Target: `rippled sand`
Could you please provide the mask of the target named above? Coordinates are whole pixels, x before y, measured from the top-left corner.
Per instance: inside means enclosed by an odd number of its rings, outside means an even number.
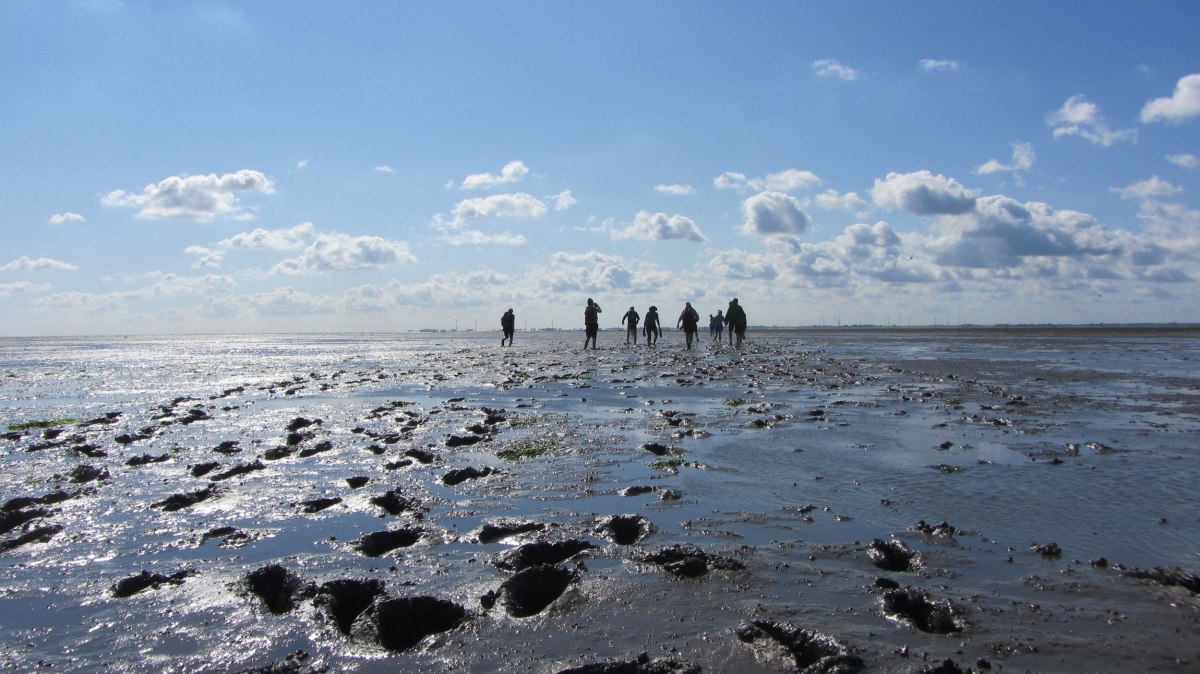
[[[1,440],[0,667],[19,670],[213,672],[264,669],[293,655],[291,671],[561,671],[590,664],[623,662],[642,671],[852,671],[914,672],[949,660],[978,671],[1183,671],[1200,666],[1200,603],[1191,583],[1200,564],[1200,446],[1200,330],[1062,329],[753,330],[741,351],[703,339],[689,352],[673,331],[654,349],[625,347],[623,332],[601,332],[599,351],[582,352],[583,333],[518,333],[513,348],[499,348],[499,334],[362,335],[0,340],[0,420],[10,427]],[[800,652],[799,633],[836,647]],[[546,606],[519,591],[523,582],[547,596]],[[419,615],[416,637],[396,626]]]

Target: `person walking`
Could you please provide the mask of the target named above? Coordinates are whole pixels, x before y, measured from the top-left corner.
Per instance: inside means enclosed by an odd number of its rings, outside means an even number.
[[[629,344],[631,339],[633,344],[636,345],[638,336],[638,324],[640,320],[640,316],[632,305],[627,312],[623,315],[622,321],[627,327],[626,344]]]
[[[726,309],[725,318],[729,325],[729,341],[733,346],[735,334],[736,334],[736,347],[740,348],[743,342],[746,329],[747,321],[746,315],[744,310],[737,298],[733,298]]]
[[[652,347],[656,345],[658,339],[662,334],[658,311],[656,306],[651,305],[646,313],[644,327],[643,329],[647,340],[648,347]]]
[[[509,308],[501,317],[501,324],[503,332],[503,336],[500,345],[504,346],[507,340],[508,346],[512,345],[515,328],[515,315],[513,309]]]
[[[721,310],[718,310],[712,321],[712,327],[713,339],[719,344],[722,340],[724,329],[726,319]]]
[[[680,316],[677,322],[677,329],[681,326],[685,333],[686,348],[690,350],[696,334],[699,319],[699,315],[689,302],[685,302],[685,307]]]
[[[588,298],[584,314],[585,328],[585,343],[584,347],[585,351],[590,340],[593,350],[597,350],[596,341],[598,333],[598,314],[602,311],[601,306],[594,302],[592,298]]]

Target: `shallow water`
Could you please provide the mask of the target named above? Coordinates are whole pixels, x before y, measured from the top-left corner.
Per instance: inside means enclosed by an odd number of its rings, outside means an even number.
[[[603,332],[600,351],[580,351],[581,333],[518,333],[515,347],[501,349],[494,334],[242,336],[0,340],[0,422],[72,420],[46,429],[12,430],[0,442],[0,501],[65,491],[70,500],[10,509],[37,515],[0,535],[0,542],[52,525],[63,529],[0,554],[0,667],[62,671],[233,671],[269,665],[300,649],[333,671],[555,671],[588,663],[632,660],[640,653],[699,664],[707,671],[792,671],[739,641],[732,632],[745,620],[783,621],[841,639],[874,671],[909,672],[947,658],[1025,671],[1177,671],[1200,665],[1196,595],[1088,564],[1098,558],[1129,567],[1200,569],[1200,330],[1139,328],[947,329],[824,329],[756,332],[740,351],[702,341],[690,352],[672,332],[654,349],[625,347],[622,332]],[[399,654],[337,631],[309,599],[278,615],[240,587],[246,574],[276,562],[310,582],[379,577],[392,597],[432,595],[463,605],[466,622]],[[479,599],[512,575],[492,565],[494,554],[538,540],[579,539],[598,546],[568,562],[578,578],[547,610],[527,619],[484,608]],[[967,627],[953,635],[930,635],[884,614],[874,580],[881,575],[955,603]],[[679,543],[743,562],[745,569],[680,580],[641,560],[642,553]],[[865,544],[894,536],[921,554],[922,568],[886,573],[871,564]],[[364,556],[353,543],[367,533],[419,526],[420,541],[378,557]],[[616,545],[596,527],[615,514],[642,514],[654,530],[636,545]],[[478,543],[474,531],[499,517],[534,522],[546,528],[492,543]],[[113,584],[144,571],[192,575],[121,599],[112,595]],[[421,504],[395,517],[370,501],[392,489]],[[441,476],[463,467],[494,468],[495,474],[447,486]],[[211,487],[210,498],[172,512],[154,504]],[[925,536],[911,529],[919,520],[958,528],[952,539]],[[429,451],[435,462],[398,465],[412,448]],[[298,418],[315,422],[290,446],[288,424]],[[340,497],[340,503],[309,514],[298,503]],[[535,447],[543,454],[504,459],[502,451]],[[1061,557],[1042,557],[1030,545],[1059,545]],[[452,448],[447,438],[476,436],[482,442]],[[665,457],[641,449],[651,441],[670,448]],[[126,461],[145,454],[165,460],[133,466]],[[193,476],[192,465],[219,463],[206,475]],[[249,472],[214,481],[224,471],[240,467]],[[651,489],[634,497],[621,494],[635,485]]]

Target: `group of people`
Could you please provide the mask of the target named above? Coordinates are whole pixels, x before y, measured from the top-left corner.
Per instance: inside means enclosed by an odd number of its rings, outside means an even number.
[[[733,345],[736,336],[736,346],[740,348],[744,339],[746,327],[746,315],[737,298],[733,298],[724,313],[719,309],[715,315],[709,315],[710,335],[715,342],[721,343],[725,326],[729,325],[729,345]],[[627,327],[626,344],[637,344],[639,322],[648,346],[653,347],[663,334],[657,307],[651,304],[642,323],[642,317],[632,305],[624,315],[621,322]],[[597,349],[596,340],[599,330],[598,316],[603,310],[592,298],[588,298],[584,313],[585,335],[584,350],[590,343],[593,350]],[[691,349],[697,334],[700,316],[688,301],[677,321],[677,329],[682,329],[685,334],[686,349]],[[501,316],[502,337],[501,346],[512,346],[515,329],[515,315],[511,307]]]

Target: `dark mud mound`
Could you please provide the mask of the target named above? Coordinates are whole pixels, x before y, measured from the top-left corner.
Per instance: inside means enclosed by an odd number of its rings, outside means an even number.
[[[931,600],[926,592],[916,588],[907,587],[885,592],[882,599],[884,613],[893,619],[909,623],[924,632],[936,634],[948,634],[962,631],[963,623],[959,611],[947,600]]]
[[[28,510],[16,510],[9,512],[0,513],[0,534],[6,533],[34,519],[44,517],[49,514],[49,510],[37,508]]]
[[[317,513],[342,502],[341,497],[327,497],[325,498],[319,498],[302,501],[297,504],[303,513],[310,514]]]
[[[864,670],[865,664],[862,659],[852,654],[847,646],[830,636],[797,628],[789,624],[764,621],[753,621],[742,624],[735,632],[739,640],[754,647],[757,656],[768,662],[781,663],[793,662],[797,672],[805,674],[851,674]]]
[[[472,466],[462,469],[452,470],[448,472],[443,476],[442,481],[446,486],[454,486],[471,479],[476,479],[488,476],[494,472],[491,467],[477,468]]]
[[[212,476],[210,480],[215,482],[229,479],[241,475],[257,471],[264,470],[266,466],[259,460],[255,460],[254,462],[246,464],[239,464],[221,473]]]
[[[876,567],[890,572],[909,572],[921,568],[921,561],[919,556],[916,552],[912,551],[902,542],[895,540],[884,541],[876,538],[867,548],[868,555]]]
[[[578,576],[575,572],[562,567],[543,564],[523,569],[504,582],[497,591],[490,592],[481,599],[481,605],[490,609],[499,600],[509,615],[519,618],[529,617],[537,614],[544,610],[557,599]]]
[[[16,537],[0,541],[0,554],[4,553],[16,548],[30,543],[41,542],[46,542],[55,535],[62,531],[64,527],[60,525],[53,525],[49,526],[36,527]]]
[[[1181,587],[1194,594],[1200,594],[1200,576],[1186,572],[1179,567],[1172,567],[1166,568],[1156,567],[1149,571],[1138,569],[1134,569],[1124,572],[1126,576],[1138,579],[1151,581],[1166,586]]]
[[[524,521],[501,521],[485,522],[477,532],[476,537],[479,543],[484,544],[492,543],[512,536],[535,531],[541,531],[545,529],[545,525],[541,523]]]
[[[522,545],[498,555],[494,562],[497,567],[503,569],[517,571],[537,565],[554,565],[565,561],[585,550],[596,547],[589,542],[573,539],[564,541],[554,542],[539,541]]]
[[[165,511],[177,511],[208,499],[216,495],[217,491],[214,487],[209,487],[195,492],[175,494],[161,501],[151,504],[151,507],[161,508]]]
[[[375,579],[366,580],[348,579],[341,579],[324,583],[320,588],[314,603],[320,611],[333,620],[339,631],[348,636],[352,633],[352,627],[357,618],[365,612],[377,598],[384,594],[385,588],[383,581]]]
[[[186,578],[194,575],[196,571],[182,570],[169,576],[143,571],[139,574],[122,579],[109,588],[111,593],[115,598],[126,598],[149,588],[157,588],[165,584],[178,585],[183,583]]]
[[[639,562],[660,566],[670,574],[678,577],[693,578],[706,575],[711,568],[729,571],[741,570],[745,568],[741,562],[730,558],[709,554],[692,545],[680,544],[663,548],[639,557]]]
[[[242,586],[247,593],[258,596],[272,613],[279,614],[287,613],[295,608],[297,599],[311,598],[315,593],[315,588],[311,583],[307,583],[300,577],[278,564],[272,564],[260,568],[247,574],[242,581]]]
[[[650,442],[642,445],[639,447],[644,451],[646,451],[656,456],[664,456],[670,453],[670,448],[660,443],[654,442]]]
[[[51,505],[75,498],[85,493],[84,491],[66,492],[60,490],[43,495],[40,497],[31,497],[27,496],[19,497],[15,497],[7,501],[0,510],[6,512],[10,512],[23,509],[33,505]]]
[[[303,651],[297,651],[277,663],[259,668],[243,670],[238,674],[323,674],[329,671],[328,667],[311,664],[309,655]]]
[[[947,659],[938,664],[929,666],[918,670],[917,674],[968,674],[974,670],[968,669],[965,670],[959,667],[960,666],[951,659]]]
[[[451,630],[463,622],[467,614],[463,607],[451,601],[428,596],[419,596],[393,599],[377,602],[372,610],[354,625],[354,638],[375,639],[382,647],[395,652],[405,651],[417,645],[426,637]]]
[[[653,526],[647,518],[637,515],[616,515],[603,522],[600,527],[600,533],[613,542],[619,545],[632,545],[639,542],[653,530]]]
[[[370,533],[363,536],[355,545],[360,552],[369,557],[378,557],[398,548],[411,546],[419,540],[423,532],[421,528],[404,528]]]
[[[381,495],[371,498],[370,502],[386,511],[390,515],[397,516],[407,511],[416,510],[419,508],[419,501],[406,497],[401,494],[399,490],[391,490]]]
[[[99,468],[89,465],[78,465],[68,472],[68,477],[72,483],[81,483],[79,484],[95,481],[109,480],[110,476],[107,468]]]
[[[560,670],[557,674],[701,674],[702,670],[700,666],[673,660],[665,660],[651,661],[648,655],[643,653],[634,661],[590,664],[564,670]]]

